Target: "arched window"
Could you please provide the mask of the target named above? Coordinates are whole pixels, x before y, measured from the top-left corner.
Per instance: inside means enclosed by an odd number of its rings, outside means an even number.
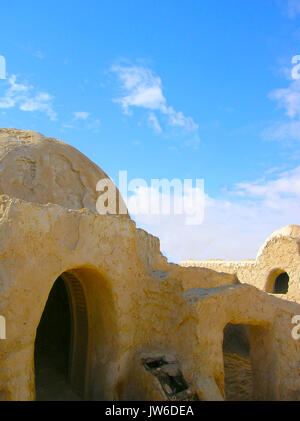
[[[281,269],[275,269],[270,272],[270,273],[267,281],[265,290],[270,293],[277,294],[287,294],[289,286],[289,274]]]

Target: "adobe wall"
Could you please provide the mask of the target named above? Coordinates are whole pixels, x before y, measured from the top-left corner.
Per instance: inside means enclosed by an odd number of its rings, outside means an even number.
[[[200,261],[189,259],[188,260],[180,262],[180,266],[187,268],[189,267],[204,268],[210,269],[219,273],[229,274],[236,275],[238,279],[241,283],[245,283],[251,278],[255,271],[256,267],[256,260],[249,260],[237,261],[231,260],[211,259]]]
[[[88,363],[85,369],[87,390],[85,398],[93,400],[154,400],[179,399],[224,400],[224,365],[222,345],[224,327],[229,323],[251,325],[251,359],[253,364],[256,399],[269,400],[300,399],[299,342],[291,337],[292,316],[300,314],[300,305],[263,292],[274,266],[287,270],[290,276],[290,285],[288,298],[298,300],[300,227],[291,226],[269,239],[259,253],[254,263],[210,266],[202,267],[172,264],[161,254],[159,240],[145,231],[138,229],[128,215],[98,215],[95,209],[97,198],[95,187],[97,180],[107,175],[77,151],[62,142],[31,132],[12,129],[0,129],[1,146],[0,157],[1,192],[0,201],[0,314],[6,321],[6,339],[0,340],[0,400],[35,400],[35,375],[34,356],[36,333],[50,292],[57,278],[76,279],[84,293],[88,326]],[[170,395],[170,387],[162,383],[155,368],[151,367],[152,361],[162,361],[165,378],[182,375],[186,384],[184,395]]]
[[[286,272],[289,276],[289,286],[287,294],[281,295],[281,297],[292,301],[300,302],[300,289],[299,285],[300,275],[300,227],[295,225],[289,225],[273,233],[265,242],[258,251],[257,256],[255,260],[232,261],[216,260],[211,260],[197,261],[190,259],[179,264],[184,267],[202,267],[237,275],[238,280],[242,283],[246,283],[253,285],[262,290],[271,293],[273,290],[273,285],[277,274],[281,272]]]
[[[139,399],[166,399],[153,375],[144,369],[142,358],[160,355],[177,362],[192,392],[205,396],[206,391],[198,390],[197,379],[201,375],[199,365],[199,345],[195,333],[197,324],[184,297],[181,283],[173,279],[158,279],[149,275],[137,252],[135,225],[130,219],[116,216],[97,216],[86,210],[68,210],[56,205],[38,205],[1,195],[0,206],[0,254],[1,258],[0,273],[0,314],[5,316],[7,325],[7,339],[0,341],[0,388],[2,400],[31,400],[35,398],[34,349],[36,331],[50,291],[56,279],[63,273],[73,273],[81,280],[87,295],[92,343],[90,362],[90,399],[126,400]],[[220,392],[215,390],[216,397],[220,397]]]
[[[299,344],[289,337],[290,320],[293,314],[300,314],[300,305],[269,297],[252,286],[230,285],[216,288],[184,290],[181,282],[170,276],[158,280],[146,270],[137,252],[135,224],[130,219],[116,216],[97,216],[86,210],[67,210],[57,205],[38,205],[2,196],[0,202],[0,314],[5,315],[7,322],[7,339],[0,342],[0,387],[2,400],[30,400],[35,398],[34,367],[34,346],[36,330],[49,293],[54,282],[62,273],[71,272],[79,277],[87,293],[92,341],[90,364],[90,399],[139,400],[167,399],[155,376],[144,368],[141,359],[163,357],[179,366],[191,393],[197,393],[198,398],[204,400],[224,400],[224,377],[222,345],[223,328],[228,323],[247,323],[264,327],[269,331],[262,349],[256,355],[271,353],[272,357],[268,363],[270,372],[276,373],[265,381],[259,396],[263,399],[291,399],[300,388],[300,378],[295,367],[298,361]],[[257,363],[258,377],[261,378],[263,368]],[[283,339],[287,344],[282,350]]]
[[[264,293],[253,286],[242,284],[221,287],[203,290],[195,289],[186,291],[185,295],[187,300],[191,305],[198,316],[198,329],[197,333],[201,350],[199,364],[204,367],[207,373],[207,381],[213,379],[221,390],[224,385],[223,357],[222,352],[223,331],[226,323],[241,324],[246,324],[250,326],[250,343],[251,347],[250,354],[253,372],[253,400],[300,400],[300,386],[298,357],[300,349],[300,341],[294,340],[291,334],[291,321],[292,313],[296,314],[299,310],[299,305]],[[203,377],[198,381],[203,381]]]
[[[137,249],[142,261],[146,268],[156,276],[164,277],[181,282],[184,289],[197,288],[211,288],[224,285],[229,285],[238,283],[237,277],[228,273],[221,273],[212,268],[199,267],[195,266],[191,267],[176,264],[168,262],[167,258],[161,253],[160,246],[160,239],[141,229],[137,229],[136,232],[138,248]]]

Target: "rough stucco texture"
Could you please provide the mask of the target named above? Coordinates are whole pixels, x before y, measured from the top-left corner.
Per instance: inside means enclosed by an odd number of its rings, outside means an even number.
[[[35,379],[34,352],[36,332],[50,292],[56,279],[61,275],[78,280],[86,298],[88,325],[88,357],[84,375],[86,399],[103,400],[169,400],[168,390],[159,379],[159,370],[153,371],[145,369],[145,361],[158,359],[165,362],[161,371],[167,379],[173,374],[182,375],[186,383],[186,399],[219,400],[225,399],[224,382],[223,330],[228,323],[249,325],[255,399],[287,400],[300,398],[299,356],[300,344],[291,337],[291,318],[300,312],[299,304],[268,295],[254,286],[242,284],[235,274],[222,273],[208,268],[187,268],[167,262],[159,248],[159,240],[142,230],[137,230],[135,224],[128,216],[98,215],[95,210],[96,196],[95,185],[104,173],[75,149],[57,140],[46,138],[39,134],[11,129],[0,129],[0,201],[0,314],[6,317],[7,339],[0,341],[0,400],[31,400],[35,398]],[[286,248],[295,254],[295,242],[287,238]]]

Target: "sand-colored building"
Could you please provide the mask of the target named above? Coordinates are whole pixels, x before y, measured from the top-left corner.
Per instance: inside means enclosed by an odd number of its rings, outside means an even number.
[[[283,235],[270,238],[254,263],[250,261],[248,275],[236,269],[225,270],[223,266],[205,267],[188,267],[169,263],[161,253],[158,239],[137,227],[129,215],[99,215],[96,210],[97,196],[96,183],[107,176],[94,164],[70,145],[34,132],[11,129],[0,129],[0,314],[6,320],[6,339],[0,339],[0,400],[80,400],[215,400],[232,399],[283,400],[300,399],[300,343],[291,336],[293,316],[300,314],[297,291],[298,258],[297,227],[286,228]],[[279,270],[289,274],[288,300],[270,293]]]
[[[240,283],[247,283],[271,294],[279,294],[282,298],[300,303],[300,226],[296,225],[289,225],[276,231],[270,235],[258,251],[256,259],[239,261],[228,261],[219,259],[198,261],[191,259],[180,263],[184,267],[199,267],[208,268],[220,272],[236,275]]]

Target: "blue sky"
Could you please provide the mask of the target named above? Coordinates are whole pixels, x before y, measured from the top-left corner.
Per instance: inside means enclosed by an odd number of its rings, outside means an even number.
[[[300,53],[300,0],[203,0],[199,1],[167,0],[109,0],[29,1],[23,2],[3,1],[1,5],[0,54],[6,58],[7,80],[0,79],[0,126],[36,130],[48,136],[61,139],[78,148],[117,181],[119,170],[127,170],[129,178],[141,177],[150,182],[150,178],[204,178],[207,198],[204,222],[198,227],[186,227],[180,217],[136,218],[138,225],[160,237],[162,248],[169,258],[176,261],[188,258],[253,258],[262,241],[274,230],[289,223],[300,224],[300,81],[291,79],[292,57]]]

